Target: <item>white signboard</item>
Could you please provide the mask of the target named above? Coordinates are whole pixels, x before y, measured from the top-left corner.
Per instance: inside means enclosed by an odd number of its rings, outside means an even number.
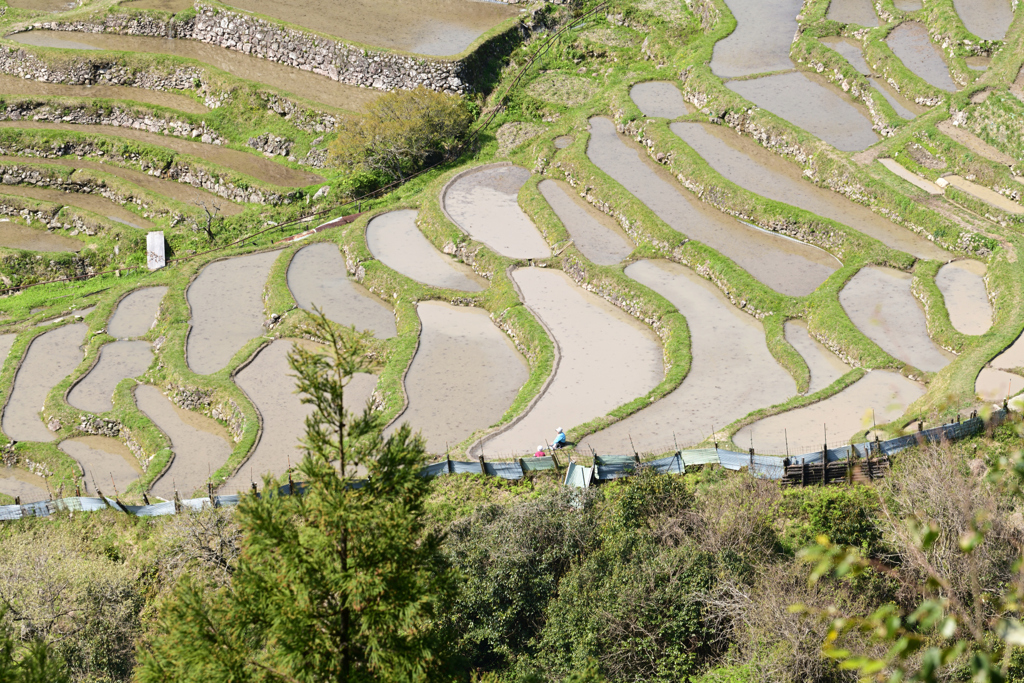
[[[162,268],[166,265],[165,254],[165,246],[164,235],[162,231],[147,233],[147,263],[149,270],[153,271]]]

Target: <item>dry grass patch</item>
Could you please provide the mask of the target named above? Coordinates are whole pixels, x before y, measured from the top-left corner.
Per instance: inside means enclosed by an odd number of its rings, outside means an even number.
[[[548,74],[531,83],[527,90],[530,95],[545,101],[571,107],[579,105],[591,99],[597,92],[597,85],[585,78],[563,74]]]
[[[540,135],[546,130],[545,126],[533,123],[511,122],[501,126],[496,133],[498,148],[497,157],[507,157],[509,152],[524,143]]]

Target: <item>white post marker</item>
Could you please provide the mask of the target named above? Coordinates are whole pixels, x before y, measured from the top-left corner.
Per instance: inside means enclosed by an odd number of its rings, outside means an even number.
[[[156,231],[147,233],[147,264],[150,271],[154,271],[166,266],[164,233],[161,231]]]

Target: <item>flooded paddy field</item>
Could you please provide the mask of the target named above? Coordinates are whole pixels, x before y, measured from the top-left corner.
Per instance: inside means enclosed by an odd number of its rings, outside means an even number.
[[[864,58],[861,43],[849,38],[831,36],[819,39],[823,44],[842,55],[851,65],[867,78],[874,89],[880,92],[900,117],[909,120],[926,111],[926,109],[908,100],[899,93],[884,79],[875,76]]]
[[[672,119],[687,114],[689,110],[680,90],[673,83],[662,81],[650,81],[634,85],[630,91],[630,97],[645,116],[650,117],[660,117]]]
[[[78,0],[14,0],[7,4],[11,7],[28,10],[47,12],[59,12],[71,10],[79,6]]]
[[[726,4],[737,20],[737,27],[729,36],[715,44],[711,65],[712,72],[719,77],[736,77],[794,68],[789,56],[791,44],[798,28],[796,18],[802,7],[802,0],[727,0]]]
[[[996,192],[989,188],[970,181],[958,175],[953,174],[942,177],[948,184],[994,207],[1015,215],[1024,215],[1024,206]]]
[[[105,496],[113,497],[117,493],[123,494],[128,486],[142,475],[142,470],[136,457],[126,445],[117,439],[100,436],[84,436],[62,441],[58,447],[77,462],[82,469],[82,495],[95,496],[101,490]]]
[[[899,25],[889,34],[886,41],[892,51],[908,69],[935,87],[952,93],[956,88],[939,47],[931,42],[927,29],[921,22],[909,21]]]
[[[878,159],[880,164],[894,174],[930,194],[937,196],[943,194],[943,190],[936,184],[920,176],[903,166],[893,159],[889,158]]]
[[[756,452],[784,455],[788,451],[797,453],[819,451],[826,442],[831,447],[845,445],[857,432],[872,428],[872,424],[884,424],[899,418],[911,403],[925,394],[925,387],[897,373],[883,370],[875,370],[867,374],[855,383],[838,394],[810,405],[763,419],[742,428],[734,435],[733,441],[742,448],[747,448],[752,443]]]
[[[1011,5],[1011,0],[953,0],[953,5],[968,31],[985,40],[1000,40],[1004,39],[1013,19],[1013,9]]]
[[[993,403],[999,403],[1021,392],[1024,387],[1024,377],[997,368],[985,367],[980,372],[975,384],[975,392],[981,400]]]
[[[0,466],[0,493],[19,499],[23,503],[47,500],[50,496],[45,480],[24,470]]]
[[[13,76],[0,73],[0,92],[10,95],[52,97],[122,100],[164,107],[191,114],[202,115],[211,111],[204,105],[186,96],[167,92],[134,87],[103,85],[82,86],[51,83]]]
[[[340,3],[323,0],[227,0],[230,6],[270,17],[366,46],[386,48],[427,55],[450,56],[463,52],[484,32],[519,13],[518,8],[503,3],[474,0],[391,0],[384,2],[373,0],[350,0]]]
[[[506,334],[493,324],[486,310],[452,305],[436,301],[418,303],[417,309],[422,325],[418,348],[404,381],[409,404],[391,427],[390,432],[406,421],[425,438],[429,453],[441,454],[473,433],[496,423],[510,406],[529,376],[529,367]]]
[[[155,227],[151,222],[124,208],[120,205],[102,196],[83,193],[64,192],[59,190],[26,185],[3,185],[0,189],[0,202],[4,196],[19,197],[42,201],[62,206],[71,206],[85,210],[140,230],[151,230]]]
[[[872,123],[866,109],[853,103],[839,90],[820,77],[800,72],[793,72],[761,78],[727,83],[727,87],[748,100],[820,138],[842,151],[858,151],[870,146],[880,139],[872,128]]]
[[[76,239],[49,232],[44,228],[35,228],[7,219],[0,219],[0,247],[23,250],[42,252],[77,252],[84,248],[85,244]]]
[[[211,473],[220,468],[227,460],[232,450],[231,440],[226,430],[212,418],[178,407],[156,387],[151,385],[141,385],[135,388],[135,400],[139,409],[151,419],[170,441],[174,456],[169,468],[152,484],[150,492],[166,500],[172,500],[176,490],[182,498],[187,498],[206,484]]]
[[[576,247],[592,262],[599,265],[613,265],[622,261],[633,251],[635,245],[611,217],[595,209],[579,197],[574,189],[563,181],[545,179],[539,183],[539,190],[570,234]]]
[[[591,161],[635,196],[672,228],[719,251],[763,283],[785,294],[800,296],[809,294],[841,265],[833,256],[818,248],[746,225],[700,201],[681,186],[671,174],[656,164],[616,132],[614,124],[608,118],[596,117],[591,119],[591,135],[587,153]]]
[[[317,243],[296,251],[289,266],[287,277],[288,286],[298,306],[311,311],[314,307],[322,309],[329,319],[344,326],[355,325],[358,330],[370,330],[376,338],[382,339],[397,336],[397,331],[394,310],[359,284],[348,278],[344,259],[337,245],[332,243]]]
[[[322,177],[306,171],[291,168],[254,153],[248,153],[217,145],[208,144],[131,128],[97,125],[87,125],[44,122],[18,121],[0,122],[0,127],[27,129],[57,130],[132,140],[168,149],[178,153],[189,155],[221,165],[241,174],[250,176],[262,182],[282,187],[301,187],[323,181]]]
[[[981,262],[970,260],[961,260],[942,266],[936,277],[936,283],[943,296],[953,327],[963,334],[974,335],[984,334],[992,326],[992,310],[989,300],[984,279],[986,268]]]
[[[541,396],[523,416],[509,428],[483,440],[472,454],[499,455],[533,453],[537,444],[550,443],[558,426],[569,428],[604,415],[613,409],[648,393],[663,379],[662,348],[656,336],[648,328],[608,302],[580,288],[564,272],[537,268],[523,268],[513,271],[512,276],[525,304],[548,329],[559,350],[560,358],[553,377]]]
[[[826,19],[846,23],[852,23],[868,27],[876,27],[880,25],[871,0],[831,0],[827,12]]]
[[[123,298],[118,304],[107,325],[107,333],[112,336],[121,339],[133,338],[145,335],[153,325],[161,302],[169,288],[163,286],[139,288]]]
[[[698,123],[673,123],[670,129],[697,152],[718,172],[729,180],[759,195],[795,206],[846,225],[891,247],[924,258],[942,260],[949,258],[948,253],[927,239],[900,226],[835,192],[817,186],[803,178],[801,168],[764,148],[754,140],[737,134],[727,127]]]
[[[2,429],[10,439],[18,441],[53,441],[55,436],[41,420],[40,413],[48,392],[74,370],[84,357],[81,346],[88,328],[85,324],[69,324],[44,333],[33,340],[17,373],[12,391],[3,412]]]
[[[119,51],[155,54],[164,54],[193,59],[229,73],[238,78],[276,88],[312,102],[344,110],[359,111],[382,94],[381,91],[342,84],[317,74],[217,46],[190,40],[98,33],[63,32],[35,30],[9,36],[8,39],[25,45],[66,49]]]
[[[207,375],[221,370],[247,341],[262,334],[264,318],[263,290],[271,267],[280,252],[265,252],[221,260],[207,265],[188,288],[186,293],[192,316],[186,347],[186,359],[189,366],[196,374]]]
[[[373,218],[366,226],[366,237],[367,245],[373,255],[394,270],[419,282],[438,287],[471,292],[482,291],[487,285],[487,281],[478,275],[469,267],[439,252],[419,230],[416,224],[417,210],[400,210],[386,213]]]
[[[1017,162],[1015,158],[999,150],[964,128],[953,125],[952,121],[946,120],[936,124],[937,129],[948,137],[963,145],[973,152],[991,161],[1009,166],[1015,166]]]
[[[840,303],[853,323],[870,339],[892,356],[921,370],[933,372],[940,370],[950,362],[952,356],[937,346],[928,335],[926,319],[922,307],[911,292],[912,275],[888,268],[878,267],[864,267],[846,285],[839,294]]]
[[[0,334],[0,368],[2,368],[8,357],[16,339],[17,335],[12,333],[13,334]]]
[[[674,441],[683,446],[699,442],[716,430],[754,410],[784,401],[796,393],[795,381],[776,361],[768,350],[763,327],[757,320],[737,309],[714,285],[683,266],[667,261],[639,261],[626,269],[626,274],[668,299],[686,319],[690,331],[692,360],[689,373],[678,388],[652,405],[609,427],[582,440],[583,448],[594,448],[599,453],[632,453],[634,445],[639,452],[673,451]]]
[[[302,404],[300,395],[295,393],[294,379],[287,360],[293,346],[293,340],[279,339],[264,347],[249,364],[236,374],[235,381],[254,404],[261,416],[262,427],[258,441],[246,462],[238,470],[221,488],[222,493],[230,494],[249,490],[253,480],[262,488],[262,476],[269,473],[279,477],[290,466],[297,466],[303,457],[298,442],[305,432],[304,420],[312,411],[312,406]],[[360,373],[353,377],[345,392],[345,406],[349,411],[361,412],[376,387],[377,378],[373,375]]]
[[[482,242],[498,254],[512,258],[545,258],[551,255],[550,248],[533,223],[518,204],[518,192],[530,177],[530,171],[517,166],[501,164],[481,167],[458,177],[443,191],[442,204],[449,217],[474,240]]]
[[[806,394],[813,394],[829,386],[851,369],[829,350],[810,335],[806,323],[800,320],[790,320],[784,324],[784,334],[786,339],[797,351],[802,356],[808,367],[810,375],[810,381]]]
[[[916,11],[923,8],[923,0],[894,0],[895,7],[900,10],[905,11]]]
[[[147,341],[116,341],[102,346],[98,361],[86,376],[74,385],[68,395],[68,404],[87,412],[102,413],[113,409],[112,396],[117,384],[124,379],[139,376],[147,370],[154,358],[152,347]]]

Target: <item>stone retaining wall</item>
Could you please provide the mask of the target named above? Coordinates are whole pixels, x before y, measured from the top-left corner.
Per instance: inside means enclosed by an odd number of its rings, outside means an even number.
[[[166,214],[168,211],[150,212],[150,205],[140,198],[130,194],[122,194],[107,186],[102,181],[88,180],[72,180],[46,170],[17,164],[2,163],[0,167],[0,182],[4,185],[28,185],[45,188],[50,188],[73,193],[98,195],[122,206],[134,204],[145,212],[145,218]]]

